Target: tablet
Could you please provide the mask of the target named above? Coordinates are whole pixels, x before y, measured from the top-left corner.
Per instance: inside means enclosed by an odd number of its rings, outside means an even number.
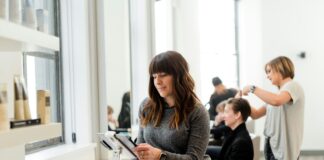
[[[115,134],[115,132],[108,131],[105,133],[100,133],[98,134],[100,142],[106,149],[111,150],[120,150],[120,154],[124,156],[122,157],[127,157],[127,159],[131,160],[135,160],[137,159],[136,155],[133,151],[134,147],[137,145],[125,136],[123,135]]]
[[[136,156],[134,152],[133,151],[134,149],[137,145],[129,138],[123,135],[119,134],[115,134],[114,137],[123,145],[135,156]]]

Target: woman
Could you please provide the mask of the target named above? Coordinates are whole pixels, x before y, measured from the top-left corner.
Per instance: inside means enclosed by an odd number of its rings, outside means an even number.
[[[124,94],[122,98],[122,104],[120,113],[118,117],[119,127],[122,128],[131,128],[131,124],[130,107],[130,93],[129,91],[125,93]]]
[[[229,99],[225,107],[224,115],[225,125],[232,129],[231,133],[226,137],[223,145],[221,150],[219,160],[253,160],[254,153],[253,150],[253,144],[246,127],[245,122],[250,115],[251,111],[250,105],[245,99],[239,98]]]
[[[109,105],[107,107],[107,112],[108,126],[108,130],[111,131],[115,131],[118,127],[119,126],[118,121],[114,118],[113,114],[114,112],[113,108]]]
[[[140,108],[140,120],[141,124],[137,142],[139,145],[135,148],[135,152],[140,160],[146,159],[151,160],[165,159],[172,160],[188,160],[195,159],[199,160],[203,159],[209,139],[209,117],[207,112],[199,100],[194,92],[194,82],[189,73],[188,64],[181,54],[174,51],[168,51],[155,56],[152,60],[149,67],[150,80],[149,83],[149,97],[142,104]]]
[[[275,86],[279,89],[279,93],[273,93],[252,85],[248,85],[243,88],[243,94],[248,96],[248,93],[252,93],[269,105],[258,108],[252,108],[251,118],[256,119],[266,115],[265,129],[264,132],[266,139],[264,153],[266,160],[297,160],[299,156],[303,137],[304,106],[305,101],[303,88],[294,80],[294,66],[291,60],[283,55],[272,60],[265,65],[265,70],[267,77],[272,83]]]

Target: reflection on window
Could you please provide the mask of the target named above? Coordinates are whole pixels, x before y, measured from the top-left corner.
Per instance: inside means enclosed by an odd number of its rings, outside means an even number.
[[[235,52],[235,32],[234,9],[234,0],[214,1],[216,0],[205,0],[203,1],[199,1],[199,17],[200,53],[201,55],[200,60],[201,68],[200,72],[202,85],[201,87],[202,91],[202,95],[201,99],[204,103],[209,101],[210,95],[213,91],[213,87],[211,81],[213,77],[218,76],[222,79],[223,83],[228,87],[236,87],[237,81],[237,56]]]
[[[58,53],[47,53],[33,52],[24,53],[24,72],[28,89],[29,100],[29,104],[32,118],[37,118],[37,90],[50,90],[51,122],[62,122],[62,111],[61,94],[60,83],[61,81],[59,75],[59,64]],[[26,145],[26,149],[27,153],[29,153],[37,149],[51,145],[63,142],[62,136],[57,138],[49,139],[44,141],[34,142]]]
[[[28,89],[29,96],[30,100],[29,100],[32,118],[37,118],[37,90],[48,90],[50,91],[51,103],[51,114],[52,122],[58,122],[57,116],[57,102],[58,94],[57,96],[58,91],[57,86],[58,79],[56,71],[56,67],[55,56],[51,55],[47,57],[37,57],[32,55],[28,55],[28,53],[27,52],[26,59],[26,78]]]

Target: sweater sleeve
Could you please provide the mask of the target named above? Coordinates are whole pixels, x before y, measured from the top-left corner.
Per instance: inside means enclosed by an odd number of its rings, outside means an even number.
[[[209,135],[210,131],[209,124],[209,117],[207,111],[204,107],[197,107],[191,114],[190,112],[189,119],[190,133],[187,146],[187,150],[185,154],[179,154],[168,152],[166,152],[167,158],[167,160],[202,160],[205,154],[206,150],[209,140]]]

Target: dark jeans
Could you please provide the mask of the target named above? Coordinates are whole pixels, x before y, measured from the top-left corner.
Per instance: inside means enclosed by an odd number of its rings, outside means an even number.
[[[264,153],[265,160],[278,160],[276,159],[275,158],[272,151],[270,144],[270,138],[268,138],[270,137],[266,138],[265,142]],[[298,160],[299,160],[299,155],[297,159]]]
[[[264,154],[265,160],[276,160],[273,154],[270,144],[270,139],[269,137],[265,139]]]
[[[211,146],[207,146],[206,154],[208,154],[210,156],[212,160],[215,160],[219,158],[219,155],[222,147],[220,146],[215,146],[217,145],[213,146],[209,145]]]

